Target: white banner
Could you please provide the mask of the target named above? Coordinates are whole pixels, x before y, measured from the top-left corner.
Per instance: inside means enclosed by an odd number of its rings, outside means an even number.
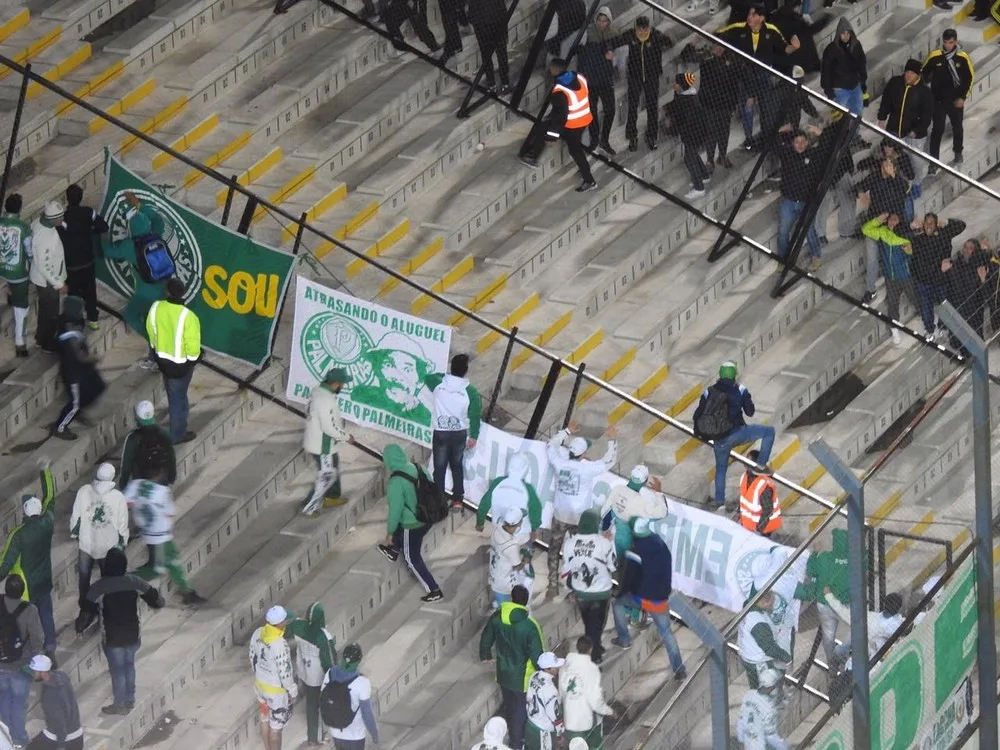
[[[330,289],[299,276],[297,280],[293,334],[286,398],[299,403],[307,403],[311,390],[331,368],[342,367],[354,378],[341,392],[340,406],[344,419],[426,446],[431,444],[431,394],[423,382],[429,373],[447,371],[451,333],[450,327],[424,320]]]
[[[722,516],[695,508],[667,494],[670,514],[659,524],[658,532],[671,550],[673,561],[672,587],[691,597],[718,605],[734,612],[741,610],[754,581],[763,582],[786,560],[793,550],[744,529],[738,524]],[[508,458],[519,452],[527,456],[530,469],[527,479],[535,488],[543,505],[543,526],[548,527],[552,514],[555,473],[547,459],[545,442],[520,438],[483,424],[476,448],[465,455],[465,498],[477,504],[493,479],[505,475]],[[773,589],[780,600],[775,613],[785,613],[784,621],[792,628],[798,625],[799,602],[793,597],[795,586],[804,578],[807,555],[802,555]],[[596,481],[593,492],[594,509],[600,511],[612,487],[626,483],[626,479],[606,472]]]

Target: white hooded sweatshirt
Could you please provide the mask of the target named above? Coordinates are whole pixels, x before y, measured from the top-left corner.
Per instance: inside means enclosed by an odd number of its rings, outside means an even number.
[[[523,518],[522,523],[518,530],[518,534],[530,534],[529,507],[528,491],[525,485],[529,474],[529,464],[528,459],[524,454],[516,453],[509,459],[505,478],[493,489],[490,510],[491,517],[498,523],[504,516],[508,509],[515,508],[521,511]]]
[[[530,540],[530,535],[518,533],[512,535],[501,525],[495,525],[491,536],[490,561],[489,573],[490,577],[490,586],[493,591],[504,594],[510,594],[513,587],[521,582],[523,575],[521,570],[515,570],[515,566],[519,565],[522,560],[521,550]]]
[[[598,461],[580,458],[571,458],[561,450],[565,440],[570,434],[568,430],[564,429],[556,433],[549,441],[547,447],[547,458],[557,473],[554,501],[554,518],[566,524],[577,526],[581,514],[593,506],[592,490],[594,482],[599,475],[610,470],[617,460],[617,441],[609,440],[605,455]]]
[[[512,750],[504,743],[507,732],[507,725],[505,720],[500,717],[493,717],[487,721],[484,730],[484,740],[472,746],[471,750]]]
[[[339,404],[339,396],[320,383],[312,389],[307,410],[303,444],[304,451],[313,455],[336,455],[339,451],[339,444],[348,440],[348,434],[344,429]]]
[[[129,537],[127,504],[124,494],[116,489],[113,467],[102,463],[98,470],[98,478],[91,483],[80,488],[74,500],[70,523],[71,532],[78,538],[80,551],[95,559],[103,559],[109,550],[121,543],[126,545]]]
[[[450,374],[444,374],[440,383],[433,390],[433,420],[432,427],[434,431],[455,431],[468,430],[470,426],[470,405],[473,399],[470,391],[472,387],[468,379]]]
[[[29,278],[32,283],[38,286],[59,289],[65,285],[66,279],[66,273],[64,251],[61,239],[56,228],[44,226],[38,218],[32,224],[32,248],[33,258],[29,271]]]
[[[600,720],[599,716],[611,716],[614,710],[604,700],[601,674],[598,665],[594,664],[588,654],[568,653],[559,675],[559,690],[562,703],[565,728],[567,732],[587,732]]]

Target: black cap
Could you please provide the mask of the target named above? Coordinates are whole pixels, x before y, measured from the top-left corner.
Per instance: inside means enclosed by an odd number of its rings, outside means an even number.
[[[921,73],[922,65],[920,61],[915,59],[910,58],[906,63],[904,68],[904,72],[913,72],[919,75]]]
[[[958,37],[956,29],[950,28],[944,31],[942,35],[942,40],[957,40]]]

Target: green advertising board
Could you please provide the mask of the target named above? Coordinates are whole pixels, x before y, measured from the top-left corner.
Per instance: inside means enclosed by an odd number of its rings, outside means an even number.
[[[97,278],[112,290],[127,299],[160,295],[159,287],[137,281],[134,263],[107,257],[109,243],[131,258],[127,193],[133,193],[145,207],[151,208],[163,223],[162,237],[168,245],[179,278],[185,285],[184,304],[200,318],[203,348],[261,367],[270,354],[278,321],[277,316],[289,282],[294,256],[274,250],[215,223],[171,199],[148,184],[113,157],[106,155],[105,194],[101,211],[110,229],[104,255],[97,263]],[[130,326],[144,333],[144,321],[137,319],[153,300],[148,300],[146,307],[130,304],[124,315]]]
[[[936,596],[933,607],[911,631],[892,646],[887,657],[875,667],[871,674],[870,725],[872,750],[949,750],[962,732],[971,724],[975,707],[972,672],[975,665],[977,636],[977,610],[974,557],[970,555]],[[813,746],[819,750],[847,750],[852,747],[852,713],[849,703],[820,735]]]

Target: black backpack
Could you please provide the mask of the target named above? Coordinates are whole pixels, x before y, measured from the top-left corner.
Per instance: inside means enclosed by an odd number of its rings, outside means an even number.
[[[719,439],[729,434],[735,426],[729,414],[729,400],[727,390],[718,384],[714,384],[709,389],[705,404],[700,413],[694,425],[696,434],[707,439]]]
[[[321,692],[320,697],[320,714],[323,724],[331,728],[341,730],[347,728],[354,720],[356,713],[351,707],[350,686],[357,677],[347,682],[339,682],[332,680],[332,669],[331,678]]]
[[[0,663],[16,663],[21,659],[24,646],[24,640],[21,635],[17,622],[19,616],[27,606],[27,602],[21,602],[15,609],[13,613],[8,612],[4,603],[0,602]]]
[[[139,442],[136,453],[135,477],[143,479],[157,479],[161,473],[166,469],[170,459],[171,446],[168,439],[158,427],[140,427]]]
[[[447,499],[430,478],[417,465],[413,464],[417,471],[417,479],[404,472],[393,472],[390,477],[403,477],[414,485],[417,500],[415,510],[415,516],[418,522],[427,525],[433,525],[443,520],[449,516],[450,511]]]

